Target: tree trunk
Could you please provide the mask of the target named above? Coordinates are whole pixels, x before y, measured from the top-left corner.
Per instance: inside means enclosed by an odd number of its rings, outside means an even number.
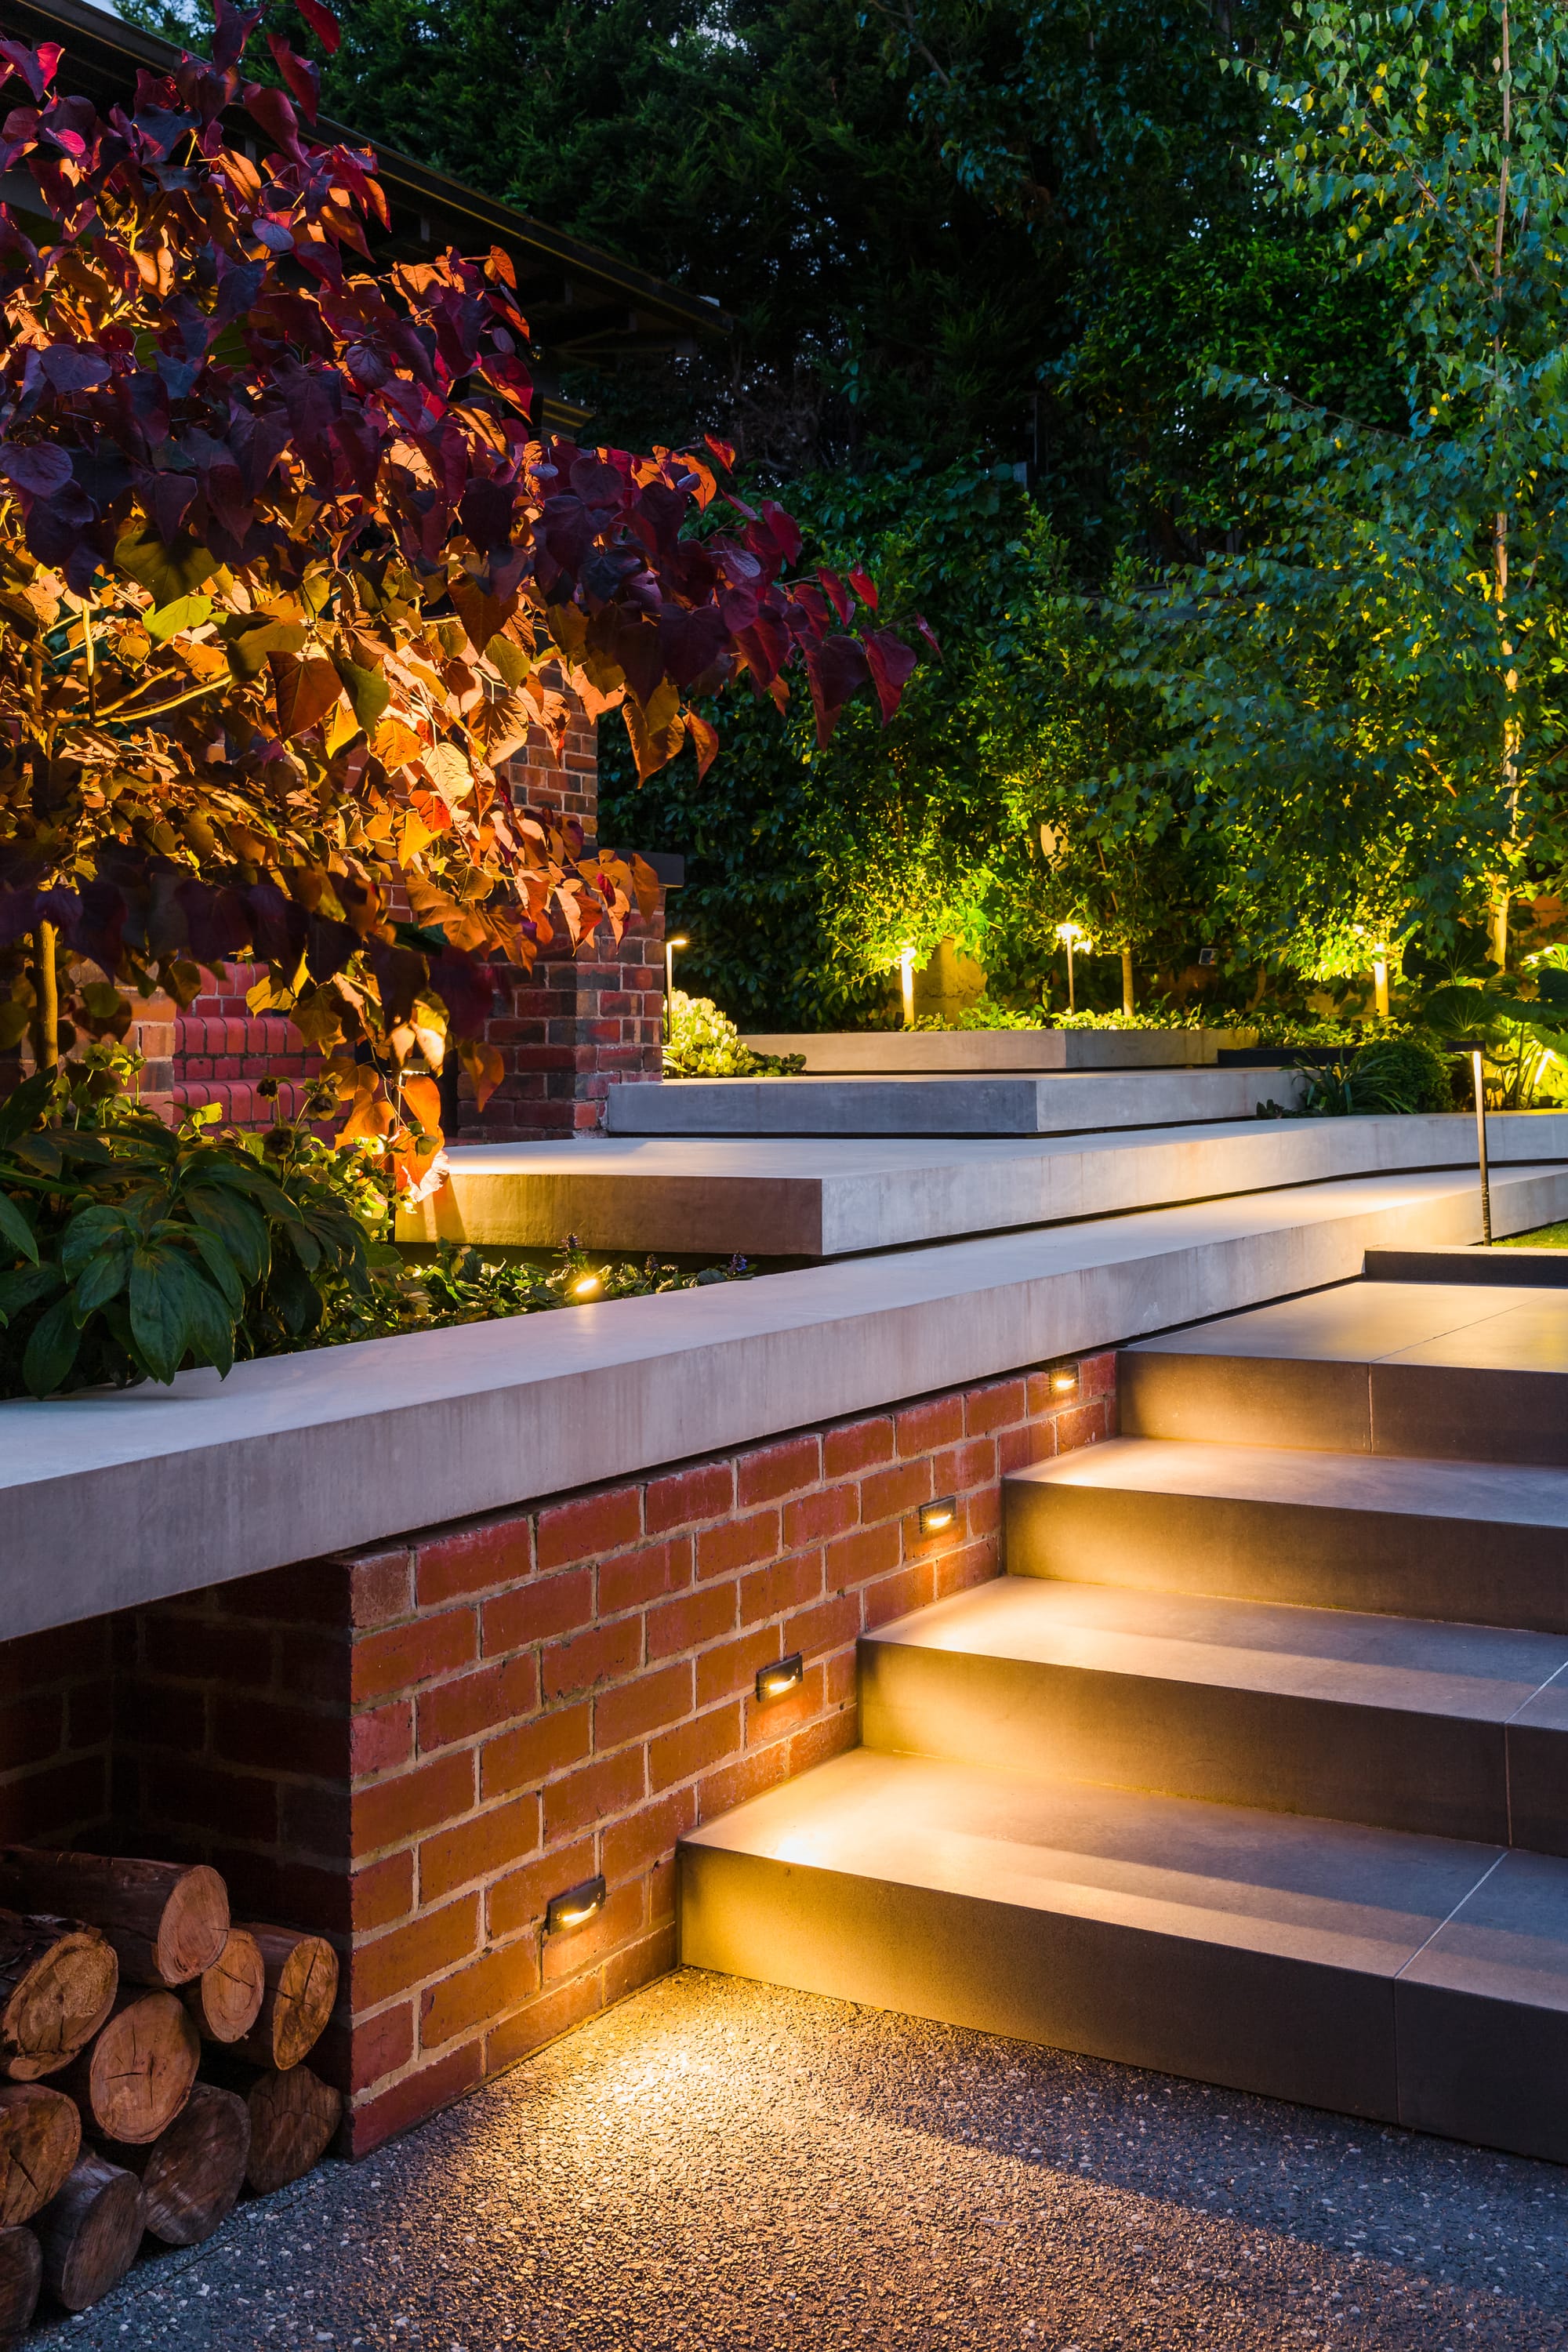
[[[33,1034],[36,1065],[40,1069],[55,1069],[59,1062],[58,984],[56,962],[57,929],[51,923],[40,922],[34,935],[33,977],[36,999]]]
[[[98,1930],[58,1918],[26,1917],[0,1911],[0,2072],[12,2080],[31,2081],[68,2063],[101,2026],[114,2000],[118,1979],[116,1955]]]
[[[56,1911],[100,1927],[117,1953],[121,1977],[131,1982],[173,1988],[191,1980],[219,1960],[229,1927],[227,1893],[222,1877],[209,1867],[14,1846],[0,1847],[0,1901],[37,1911]]]
[[[223,2044],[236,2042],[248,2032],[259,2015],[266,1988],[262,1953],[254,1934],[246,1928],[232,1927],[217,1961],[183,1991],[186,2009],[202,2039]]]
[[[153,2143],[123,2151],[126,2167],[141,2178],[147,2231],[165,2243],[182,2246],[201,2242],[216,2231],[236,2205],[244,2181],[250,2144],[250,2116],[245,2098],[206,2083],[197,2081],[182,2113]]]
[[[140,2184],[132,2174],[90,2151],[80,2158],[60,2192],[39,2214],[37,2224],[44,2282],[68,2311],[82,2311],[99,2300],[126,2273],[138,2250],[143,2228],[143,2205]]]
[[[146,2145],[164,2131],[185,2104],[196,2074],[201,2044],[195,2030],[177,1996],[162,1991],[121,1993],[108,2024],[61,2077],[61,2085],[77,2100],[96,2136],[110,2141]]]
[[[264,1965],[266,1990],[254,2028],[235,2042],[237,2053],[258,2065],[286,2071],[302,2061],[325,2030],[336,1999],[340,1966],[334,1949],[321,1937],[252,1923],[246,1929],[258,1945]]]
[[[307,2065],[299,2064],[283,2073],[269,2070],[254,2078],[247,2099],[251,2133],[246,2179],[256,2194],[267,2194],[303,2176],[321,2158],[337,2127],[343,2106],[341,2093],[322,2082]]]
[[[0,2347],[8,2352],[19,2340],[32,2321],[39,2296],[43,2276],[43,2254],[37,2238],[30,2229],[18,2226],[0,2230]]]
[[[1131,1017],[1134,1012],[1134,979],[1132,952],[1130,947],[1123,947],[1121,950],[1122,1010],[1125,1016]]]
[[[80,2153],[81,2129],[79,2114],[74,2101],[58,2090],[37,2084],[0,2084],[0,2231],[28,2221],[61,2189]]]

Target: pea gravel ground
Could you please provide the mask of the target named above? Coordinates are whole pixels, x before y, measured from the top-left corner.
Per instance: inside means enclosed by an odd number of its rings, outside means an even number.
[[[1064,2054],[689,1970],[664,1980],[363,2165],[327,2165],[304,2184],[242,2209],[204,2249],[148,2259],[93,2313],[52,2325],[47,2352],[391,2347],[393,2352],[488,2352],[515,2345],[552,2352],[730,2352],[730,2347],[1016,2347],[1048,2352],[1410,2347],[1410,2352],[1531,2352],[1568,2340],[1568,2171]]]

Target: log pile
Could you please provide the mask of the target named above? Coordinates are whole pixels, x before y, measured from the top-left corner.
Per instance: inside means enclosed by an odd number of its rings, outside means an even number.
[[[195,2245],[216,2230],[246,2188],[264,2195],[306,2173],[324,2154],[341,2118],[342,2096],[303,2063],[327,2025],[337,1997],[338,1960],[323,1938],[269,1925],[231,1922],[226,1885],[214,1869],[151,1861],[0,1845],[0,2352],[17,2342],[45,2290],[70,2313],[88,2309],[126,2273],[145,2236],[170,2246]]]

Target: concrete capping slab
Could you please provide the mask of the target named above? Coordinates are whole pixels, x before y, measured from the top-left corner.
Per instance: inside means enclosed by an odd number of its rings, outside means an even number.
[[[546,1143],[455,1148],[448,1185],[398,1223],[400,1239],[468,1241],[484,1245],[552,1247],[569,1231],[595,1249],[827,1257],[1373,1173],[1469,1165],[1475,1129],[1466,1114],[1436,1116],[1250,1121],[1075,1138],[853,1139],[592,1137]],[[1494,1119],[1496,1162],[1568,1157],[1568,1113]]]
[[[0,1404],[0,1504],[5,1530],[0,1639],[578,1487],[1115,1343],[1359,1276],[1367,1247],[1470,1240],[1479,1229],[1475,1180],[1433,1173],[1353,1180],[807,1269],[759,1281],[323,1349],[239,1365],[224,1383],[209,1371],[182,1374],[171,1388]],[[1568,1166],[1497,1175],[1493,1211],[1499,1231],[1521,1231],[1568,1213]]]
[[[745,1036],[742,1042],[757,1053],[776,1055],[804,1055],[806,1075],[900,1075],[1018,1071],[1100,1071],[1215,1066],[1218,1039],[1229,1032],[1152,1027],[1142,1030],[1039,1029],[981,1031],[894,1031],[858,1033],[771,1033]]]

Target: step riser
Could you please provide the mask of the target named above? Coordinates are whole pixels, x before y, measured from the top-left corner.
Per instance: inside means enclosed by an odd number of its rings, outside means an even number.
[[[1383,2121],[1397,2121],[1394,1990],[1388,1979],[1276,1955],[1252,1953],[1070,1915],[1046,1916],[1007,1904],[700,1847],[685,1847],[680,1853],[680,1958],[686,1964]]]
[[[710,1848],[685,1847],[680,1853],[680,1948],[682,1963],[965,2027],[1561,2163],[1568,2160],[1568,2107],[1558,2088],[1568,2075],[1568,2014],[1287,1957],[1245,1952],[1089,1918],[1054,1915]]]
[[[1160,1493],[1099,1486],[1004,1481],[1004,1546],[1008,1572],[1150,1591],[1177,1591],[1568,1634],[1568,1536],[1560,1528],[1312,1507],[1229,1496]]]
[[[1568,1734],[1321,1699],[868,1641],[860,1644],[861,1739],[871,1749],[1422,1833],[1568,1853],[1568,1816],[1559,1801],[1568,1783]]]
[[[1123,1435],[1445,1460],[1568,1466],[1568,1373],[1421,1364],[1346,1362],[1242,1355],[1229,1357],[1126,1350],[1118,1359],[1120,1426]]]

